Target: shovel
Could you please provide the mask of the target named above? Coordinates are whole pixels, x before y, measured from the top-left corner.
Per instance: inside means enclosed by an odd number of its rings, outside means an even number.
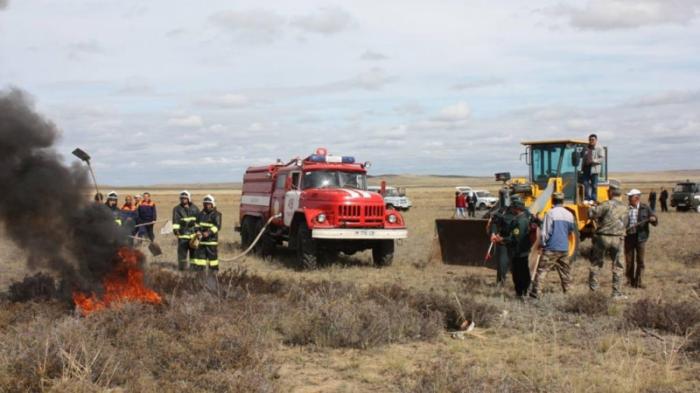
[[[161,247],[158,244],[154,242],[149,239],[135,236],[128,236],[133,239],[138,240],[146,241],[150,244],[148,244],[148,249],[152,256],[158,256],[163,254]]]

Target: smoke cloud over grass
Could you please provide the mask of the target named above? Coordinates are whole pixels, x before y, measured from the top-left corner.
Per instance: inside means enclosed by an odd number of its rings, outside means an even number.
[[[0,91],[0,180],[3,190],[0,194],[0,222],[5,228],[8,237],[26,253],[29,267],[49,269],[60,274],[66,289],[99,290],[102,277],[112,270],[113,258],[124,240],[109,211],[103,206],[91,203],[85,191],[90,189],[86,169],[77,163],[72,166],[66,166],[53,147],[60,133],[56,125],[35,112],[32,100],[26,93],[17,89]]]

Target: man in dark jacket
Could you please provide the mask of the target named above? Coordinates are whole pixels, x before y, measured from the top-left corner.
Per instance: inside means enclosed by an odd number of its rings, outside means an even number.
[[[497,274],[497,283],[500,287],[505,284],[506,278],[510,263],[510,258],[508,254],[508,248],[503,244],[502,239],[508,236],[514,216],[510,211],[509,207],[505,205],[505,198],[501,198],[501,202],[497,210],[491,213],[487,226],[491,241],[493,244],[493,257],[495,258]]]
[[[648,198],[649,206],[651,209],[651,210],[655,212],[656,208],[657,194],[655,190],[651,190],[651,191]]]
[[[141,201],[137,207],[137,223],[141,225],[139,232],[140,236],[144,236],[153,241],[155,237],[154,234],[154,223],[157,219],[157,212],[155,203],[151,199],[151,193],[145,192]]]
[[[476,215],[475,214],[477,206],[478,199],[475,191],[472,191],[469,195],[467,200],[468,204],[467,206],[468,208],[468,216],[471,217],[475,217]]]
[[[645,244],[649,237],[649,224],[656,226],[658,224],[658,220],[650,207],[640,202],[641,196],[641,192],[636,189],[632,189],[627,195],[629,199],[628,215],[629,219],[624,245],[626,268],[626,276],[629,285],[635,288],[644,288],[642,278],[645,267]]]
[[[507,237],[503,238],[503,242],[508,249],[511,260],[511,273],[517,296],[524,297],[526,294],[531,282],[528,259],[532,243],[530,235],[530,229],[531,217],[524,204],[520,198],[511,197],[510,211],[514,216],[511,222],[509,233]]]
[[[206,195],[203,200],[203,209],[197,216],[197,221],[196,235],[199,240],[199,245],[195,252],[195,257],[193,261],[193,266],[194,270],[203,270],[208,266],[210,270],[219,271],[218,248],[218,234],[221,229],[222,223],[222,215],[216,208],[216,203],[213,195]]]
[[[190,247],[190,241],[195,235],[196,221],[199,210],[191,201],[191,194],[187,191],[180,192],[180,203],[173,208],[173,215],[172,222],[174,235],[178,238],[178,247],[177,251],[178,261],[178,266],[179,270],[186,270],[188,263],[188,256],[190,262],[194,263],[194,251]]]
[[[661,207],[662,212],[668,212],[668,207],[667,203],[669,196],[668,191],[664,188],[662,188],[660,193],[659,200]]]

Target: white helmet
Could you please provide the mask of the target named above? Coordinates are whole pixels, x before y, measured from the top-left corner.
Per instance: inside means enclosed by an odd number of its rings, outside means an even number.
[[[179,195],[180,199],[185,198],[189,199],[187,200],[190,201],[191,201],[191,195],[187,190],[183,190]]]
[[[203,203],[211,203],[214,207],[216,206],[216,202],[214,197],[210,194],[207,194],[203,199]]]
[[[118,194],[114,191],[110,191],[107,196],[107,200],[118,200]]]

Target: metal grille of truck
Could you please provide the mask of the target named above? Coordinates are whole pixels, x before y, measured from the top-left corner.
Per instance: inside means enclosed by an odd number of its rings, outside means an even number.
[[[354,205],[341,205],[339,208],[339,221],[351,224],[373,224],[382,225],[384,218],[384,205],[378,205],[356,206]]]

